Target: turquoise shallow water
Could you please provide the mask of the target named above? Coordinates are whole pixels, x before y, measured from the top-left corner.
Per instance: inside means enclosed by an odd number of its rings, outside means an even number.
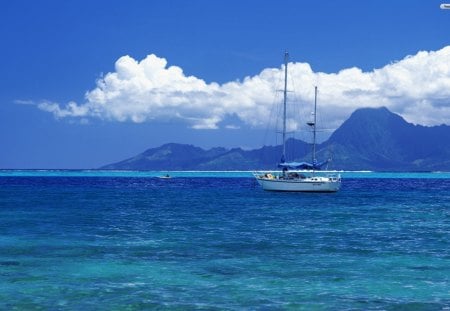
[[[130,177],[159,177],[168,174],[172,177],[199,178],[209,177],[222,178],[250,178],[253,176],[251,171],[130,171],[98,170],[0,170],[0,177]],[[403,178],[432,179],[436,178],[443,179],[450,179],[450,172],[383,172],[361,171],[334,171],[332,172],[341,174],[343,178],[387,178],[394,179]]]
[[[344,173],[343,190],[333,194],[269,193],[261,190],[247,172],[169,172],[174,178],[165,180],[157,178],[162,172],[33,171],[0,171],[0,309],[123,310],[159,309],[178,310],[194,309],[217,310],[265,309],[298,310],[444,310],[450,308],[450,179],[449,173]]]

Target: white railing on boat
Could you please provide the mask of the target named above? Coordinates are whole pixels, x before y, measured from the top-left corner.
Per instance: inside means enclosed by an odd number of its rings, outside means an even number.
[[[275,171],[253,171],[252,173],[255,178],[274,179],[280,179],[281,176],[283,180],[284,179],[294,179],[303,178],[324,177],[328,178],[332,181],[341,181],[341,174],[336,171],[323,171],[301,170],[297,170],[287,171],[287,175],[283,175],[283,171]]]

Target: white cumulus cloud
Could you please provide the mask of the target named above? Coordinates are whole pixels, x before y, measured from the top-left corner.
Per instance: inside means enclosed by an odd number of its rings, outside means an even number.
[[[263,69],[258,75],[222,84],[208,83],[197,77],[186,75],[180,67],[168,65],[165,59],[152,54],[139,62],[128,55],[119,58],[115,64],[115,71],[107,74],[97,81],[95,88],[85,94],[85,101],[81,103],[70,102],[65,105],[44,101],[37,106],[41,109],[53,113],[56,118],[75,117],[81,118],[96,117],[108,120],[140,122],[162,119],[166,120],[177,119],[185,120],[192,127],[198,129],[215,129],[228,116],[235,115],[243,122],[254,127],[265,126],[273,110],[275,91],[282,87],[283,67]],[[308,63],[289,63],[289,88],[296,92],[293,99],[304,106],[299,110],[310,111],[312,106],[315,84],[319,87],[319,109],[326,115],[323,120],[336,129],[356,108],[385,106],[392,111],[400,114],[410,122],[427,125],[450,123],[450,45],[437,51],[423,51],[367,73],[356,67],[344,69],[336,73],[314,72]],[[287,122],[290,128],[295,129],[298,124],[298,119],[292,119]]]

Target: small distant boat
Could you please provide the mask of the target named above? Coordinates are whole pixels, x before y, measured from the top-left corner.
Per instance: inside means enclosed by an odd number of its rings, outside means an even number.
[[[163,179],[169,179],[172,177],[168,174],[165,175],[159,176],[158,177],[158,178]]]
[[[283,114],[283,129],[282,134],[283,148],[281,160],[278,166],[283,171],[271,172],[254,172],[253,175],[264,190],[273,191],[308,192],[335,192],[339,190],[341,185],[341,178],[340,174],[331,174],[328,172],[321,171],[321,168],[327,164],[329,160],[318,163],[316,157],[316,128],[317,94],[317,87],[315,87],[314,120],[307,123],[313,129],[312,159],[312,163],[304,162],[286,162],[286,114],[287,82],[288,54],[286,51],[285,56],[285,60]]]

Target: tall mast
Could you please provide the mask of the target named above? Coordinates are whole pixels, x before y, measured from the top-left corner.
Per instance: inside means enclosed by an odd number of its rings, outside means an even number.
[[[283,98],[283,130],[282,134],[283,146],[283,151],[281,161],[281,163],[284,163],[286,159],[286,112],[287,92],[287,72],[289,55],[287,51],[286,51],[284,56],[285,68],[285,74]]]
[[[313,166],[315,165],[316,161],[316,119],[317,101],[317,86],[315,86],[315,93],[314,108],[314,112],[313,137],[313,149],[312,156]]]

